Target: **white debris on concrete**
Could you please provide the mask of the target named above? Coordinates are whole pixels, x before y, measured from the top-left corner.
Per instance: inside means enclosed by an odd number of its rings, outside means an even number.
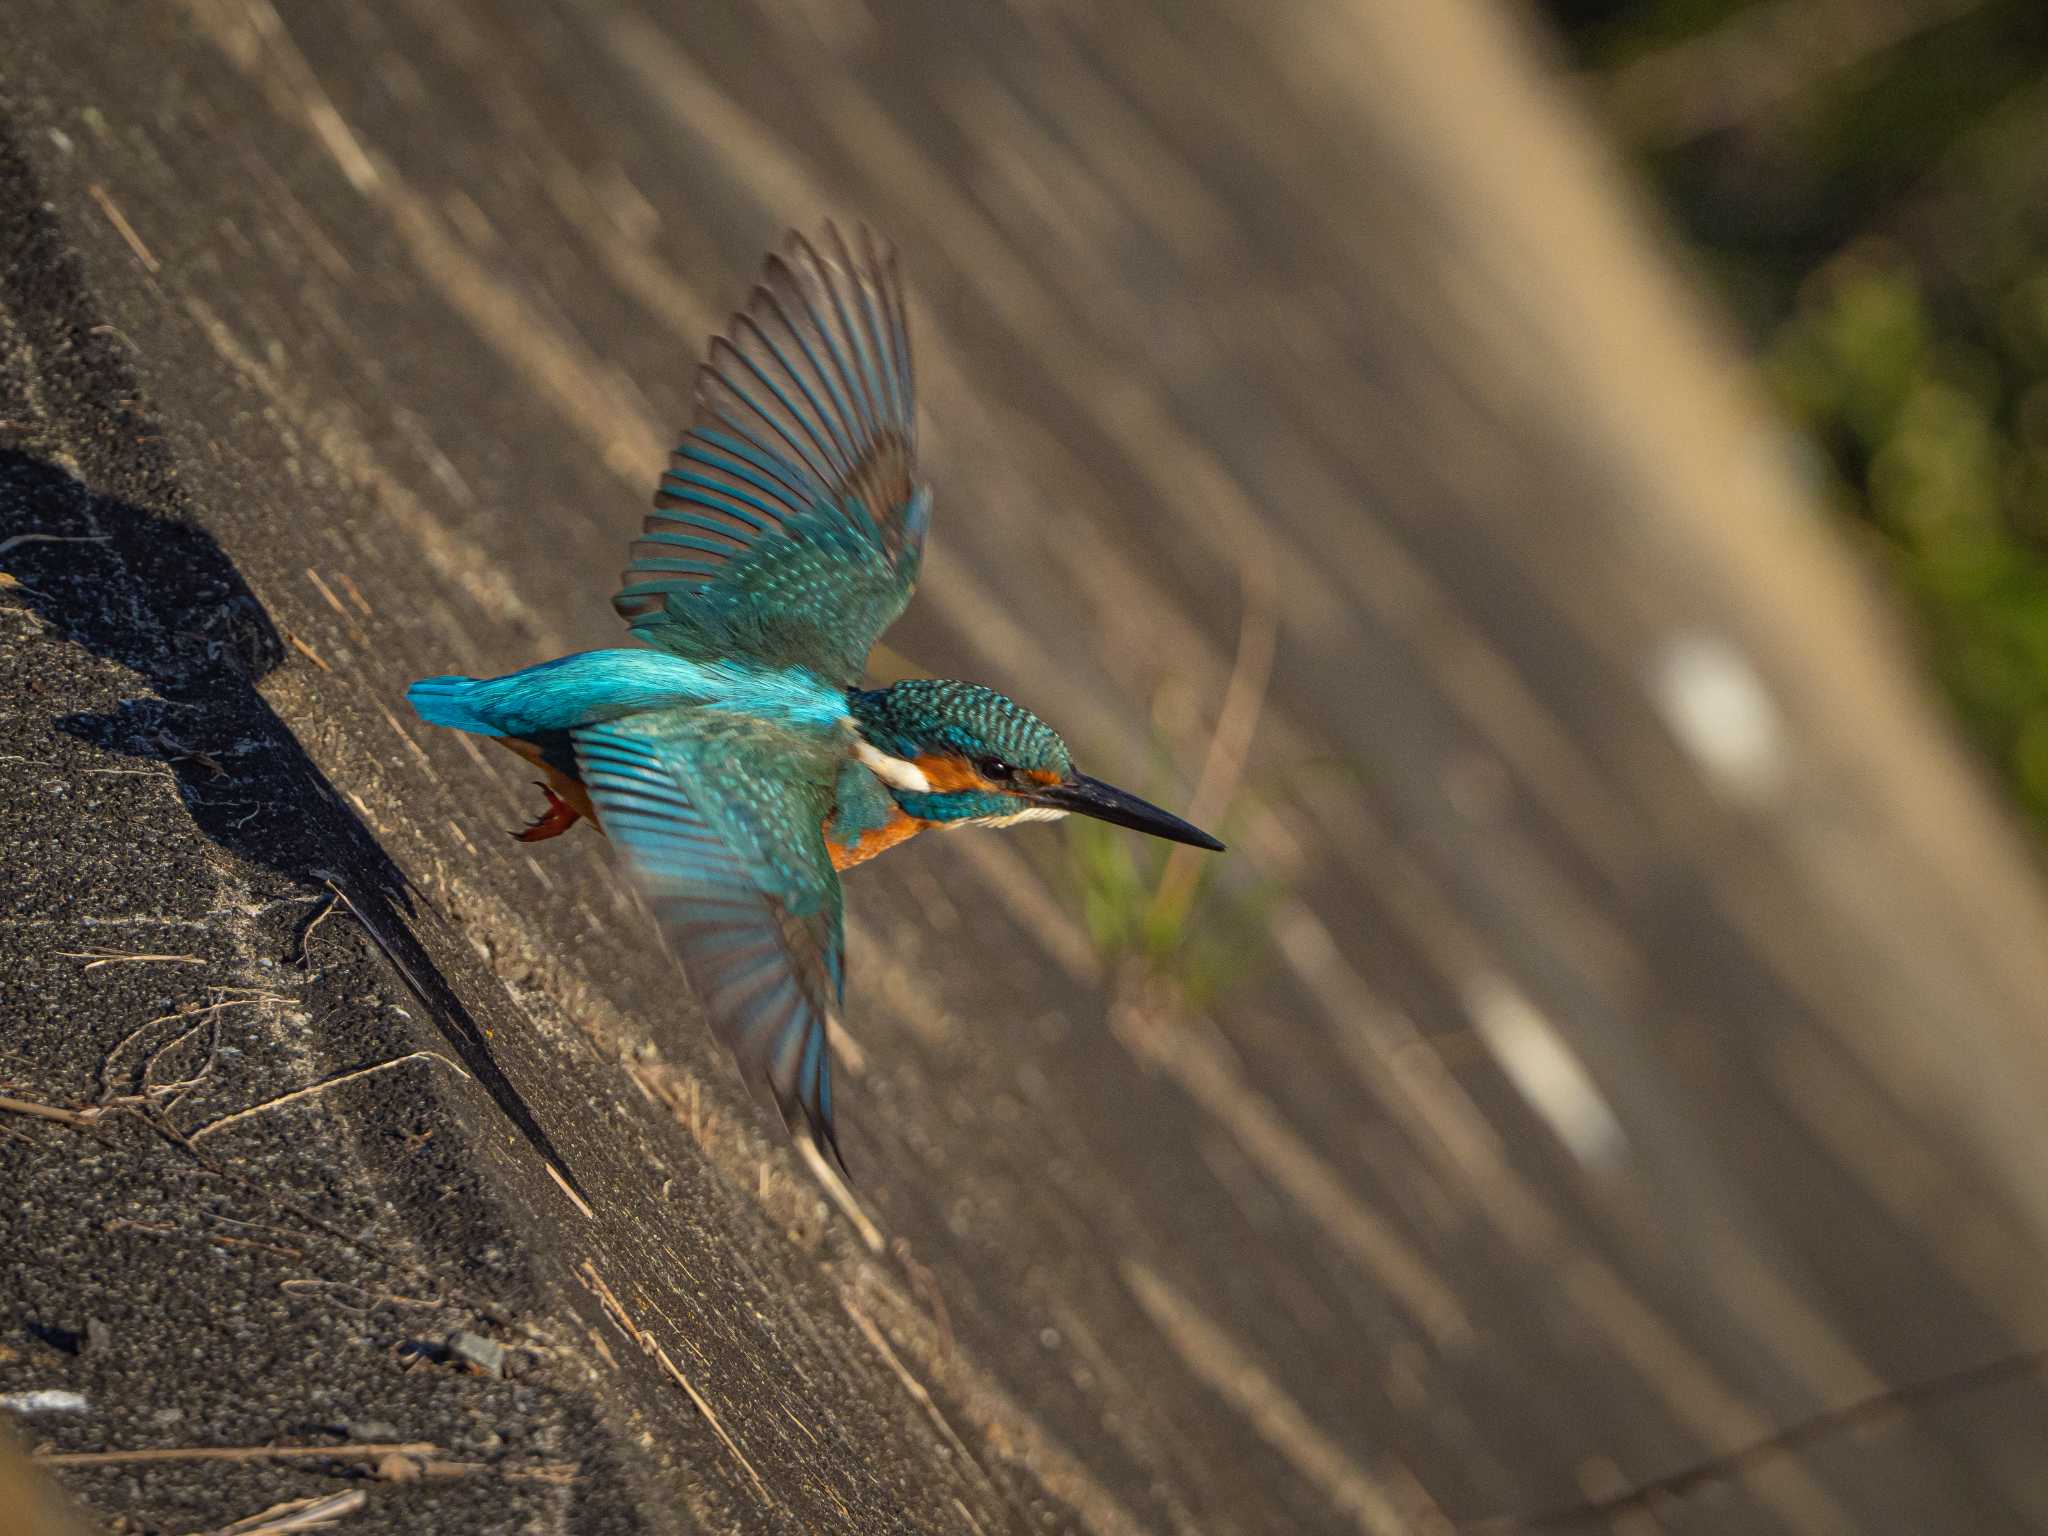
[[[1651,695],[1673,737],[1700,765],[1714,788],[1732,801],[1758,806],[1775,799],[1784,786],[1786,763],[1782,718],[1777,704],[1748,657],[1727,639],[1701,631],[1686,631],[1671,637],[1654,656],[1649,681]]]
[[[35,1389],[0,1394],[0,1411],[25,1415],[56,1413],[83,1413],[91,1411],[89,1401],[82,1393],[61,1389]]]
[[[1481,973],[1466,979],[1464,1004],[1482,1040],[1508,1080],[1581,1164],[1601,1171],[1616,1167],[1627,1155],[1626,1139],[1619,1121],[1591,1077],[1554,1025],[1510,982],[1494,973]]]

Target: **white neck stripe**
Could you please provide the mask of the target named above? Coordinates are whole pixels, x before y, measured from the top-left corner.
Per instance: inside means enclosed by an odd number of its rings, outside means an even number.
[[[917,763],[885,754],[863,739],[856,743],[857,759],[886,784],[893,788],[914,793],[930,793],[932,789],[929,779]]]

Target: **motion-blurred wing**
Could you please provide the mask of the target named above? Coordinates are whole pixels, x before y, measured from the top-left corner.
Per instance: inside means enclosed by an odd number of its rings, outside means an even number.
[[[578,766],[606,834],[623,855],[751,1088],[766,1084],[788,1124],[800,1115],[814,1137],[839,1160],[831,1100],[826,1021],[838,1009],[843,991],[841,893],[821,833],[831,802],[832,754],[811,740],[740,718],[665,711],[577,729],[574,736]]]
[[[816,245],[794,232],[768,261],[749,304],[713,342],[697,379],[695,417],[664,477],[613,604],[638,637],[691,657],[740,654],[779,666],[808,665],[840,684],[856,680],[871,644],[908,603],[920,562],[930,500],[915,464],[915,398],[907,314],[894,252],[864,228],[857,232],[858,255],[829,223]]]

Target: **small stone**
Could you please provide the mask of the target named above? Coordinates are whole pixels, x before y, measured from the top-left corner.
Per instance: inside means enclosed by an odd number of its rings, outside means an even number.
[[[503,1345],[479,1335],[461,1330],[449,1336],[446,1346],[449,1356],[467,1363],[490,1377],[502,1377],[506,1352]]]
[[[185,1410],[172,1406],[155,1410],[150,1416],[151,1423],[161,1427],[167,1427],[181,1422],[185,1417]]]
[[[82,1393],[62,1389],[36,1389],[0,1394],[0,1411],[29,1415],[45,1413],[83,1413],[91,1411],[89,1401]]]
[[[394,1442],[403,1439],[402,1431],[396,1426],[386,1421],[374,1419],[350,1421],[345,1427],[345,1432],[350,1439],[360,1442]]]
[[[86,1325],[84,1350],[88,1353],[103,1355],[111,1353],[114,1347],[112,1330],[105,1322],[97,1318],[89,1318]]]

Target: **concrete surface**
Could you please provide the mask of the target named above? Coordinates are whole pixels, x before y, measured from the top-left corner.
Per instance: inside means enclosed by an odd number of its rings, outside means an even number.
[[[0,1100],[6,1212],[0,1391],[75,1390],[88,1407],[22,1421],[48,1471],[128,1531],[208,1531],[283,1501],[360,1488],[362,1530],[1428,1532],[1620,1494],[1893,1390],[2023,1356],[2043,1343],[2043,899],[2019,835],[1954,746],[1891,622],[1799,496],[1774,439],[1505,13],[1472,4],[1137,8],[539,3],[18,2],[1,61],[0,492],[6,868]],[[686,401],[693,361],[778,229],[831,211],[886,226],[909,269],[938,518],[925,590],[891,645],[926,668],[1006,685],[1065,728],[1091,770],[1222,824],[1234,848],[1160,979],[1100,951],[1059,833],[930,839],[855,875],[841,1118],[858,1204],[837,1201],[751,1107],[594,837],[514,845],[535,798],[518,769],[405,719],[403,683],[616,641],[605,598]],[[1580,1524],[1734,1533],[2048,1530],[2040,1381],[2008,1367]],[[462,1334],[506,1347],[496,1379],[448,1348]],[[248,1447],[246,1460],[131,1458]]]

